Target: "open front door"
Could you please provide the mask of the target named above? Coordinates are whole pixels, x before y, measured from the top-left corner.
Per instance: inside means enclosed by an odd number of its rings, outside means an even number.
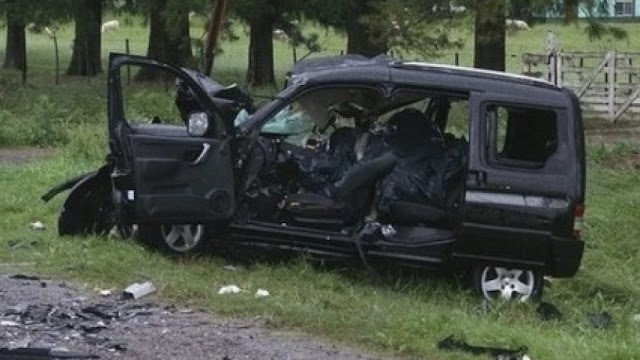
[[[110,143],[116,166],[113,176],[116,199],[128,223],[202,223],[230,219],[234,210],[234,180],[232,162],[231,140],[212,101],[194,79],[182,70],[144,58],[115,54],[110,57],[109,80],[109,123]],[[159,81],[121,81],[121,72],[134,74],[147,66],[159,72],[156,77]],[[199,114],[200,118],[208,119],[209,126],[202,136],[191,136],[187,130],[188,117],[193,114]],[[176,99],[176,83],[180,88],[180,93]],[[142,105],[136,104],[136,100],[142,101]]]

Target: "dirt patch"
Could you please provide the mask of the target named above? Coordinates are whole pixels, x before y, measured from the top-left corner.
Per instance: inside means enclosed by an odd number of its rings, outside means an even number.
[[[59,281],[25,277],[15,278],[0,274],[0,347],[29,347],[64,348],[73,351],[97,355],[102,359],[335,359],[355,360],[386,358],[380,356],[313,339],[301,334],[270,330],[264,327],[260,320],[224,320],[206,312],[155,303],[145,298],[137,301],[121,299],[120,294],[103,297]]]
[[[34,160],[42,158],[53,155],[56,150],[48,148],[26,147],[21,148],[0,148],[0,166],[13,165],[17,165],[25,163]]]

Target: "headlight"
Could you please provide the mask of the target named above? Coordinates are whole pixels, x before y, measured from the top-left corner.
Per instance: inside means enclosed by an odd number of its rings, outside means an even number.
[[[205,135],[209,127],[209,123],[207,114],[203,112],[194,112],[189,115],[188,120],[188,132],[190,136],[201,136]]]

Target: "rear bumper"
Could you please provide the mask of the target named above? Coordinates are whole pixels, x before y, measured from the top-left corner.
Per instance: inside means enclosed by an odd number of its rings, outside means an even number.
[[[572,277],[578,270],[581,263],[584,250],[584,241],[580,240],[563,238],[553,238],[551,242],[552,258],[548,268],[548,274],[557,277]]]

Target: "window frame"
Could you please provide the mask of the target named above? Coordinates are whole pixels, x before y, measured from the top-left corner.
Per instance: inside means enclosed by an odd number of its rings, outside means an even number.
[[[513,169],[527,171],[544,171],[550,161],[558,152],[560,140],[560,131],[559,124],[561,117],[557,108],[532,105],[530,104],[512,103],[500,101],[490,101],[483,102],[481,108],[482,110],[481,115],[484,122],[484,130],[482,135],[484,138],[484,159],[489,166],[496,168],[500,168]],[[493,106],[497,108],[501,107],[506,108],[531,109],[541,111],[547,111],[553,113],[555,117],[555,129],[556,145],[554,151],[548,155],[543,162],[514,159],[499,156],[497,145],[498,136],[497,135],[497,118],[489,119],[489,108]]]
[[[613,15],[623,17],[635,17],[635,0],[616,0],[613,5]],[[620,10],[618,10],[618,6],[620,6]]]

